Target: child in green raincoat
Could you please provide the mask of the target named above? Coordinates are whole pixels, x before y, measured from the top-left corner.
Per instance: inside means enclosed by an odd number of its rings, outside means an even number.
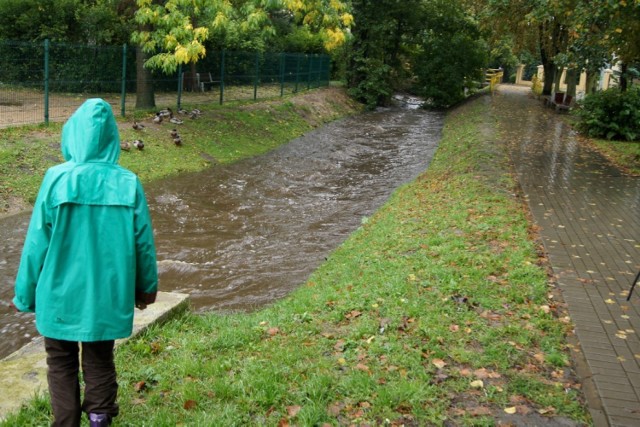
[[[88,99],[63,126],[61,148],[66,162],[51,168],[45,174],[32,214],[16,279],[14,304],[19,311],[35,313],[37,330],[45,337],[48,369],[48,382],[56,426],[79,426],[82,411],[87,412],[92,426],[108,425],[118,413],[116,373],[113,356],[114,340],[131,336],[133,324],[134,304],[141,308],[155,301],[158,283],[155,247],[149,211],[142,186],[136,175],[117,164],[120,152],[119,133],[110,105],[102,99]],[[79,369],[81,363],[85,385],[84,400],[80,400]],[[79,362],[79,341],[82,345],[82,356]]]

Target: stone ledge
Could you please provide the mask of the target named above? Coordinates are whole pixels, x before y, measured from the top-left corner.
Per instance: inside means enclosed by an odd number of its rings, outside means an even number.
[[[33,341],[0,361],[0,422],[4,419],[8,414],[19,409],[22,405],[37,395],[47,391],[46,367],[46,355],[44,349],[44,341],[41,336]],[[143,310],[135,310],[133,332],[131,337],[138,335],[151,325],[164,321],[171,317],[188,310],[189,305],[188,294],[158,292],[156,302]],[[117,345],[128,339],[118,340]]]

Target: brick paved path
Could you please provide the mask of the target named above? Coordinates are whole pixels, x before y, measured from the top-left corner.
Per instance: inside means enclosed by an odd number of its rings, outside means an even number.
[[[575,353],[585,361],[580,375],[586,386],[591,385],[593,393],[586,392],[595,425],[640,426],[640,284],[636,288],[630,302],[625,301],[632,281],[640,268],[640,178],[624,176],[601,156],[579,143],[575,134],[558,115],[531,97],[531,90],[503,85],[493,97],[492,110],[498,117],[499,136],[508,143],[519,181],[541,235],[550,263],[575,326],[575,332],[583,354]]]

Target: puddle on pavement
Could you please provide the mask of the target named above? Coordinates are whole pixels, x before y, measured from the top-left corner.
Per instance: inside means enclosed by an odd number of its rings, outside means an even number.
[[[161,290],[189,293],[195,310],[252,310],[282,297],[301,284],[347,236],[359,227],[363,218],[375,212],[398,186],[411,180],[427,168],[439,141],[444,114],[409,108],[383,110],[337,121],[311,132],[268,154],[227,166],[217,166],[206,171],[172,178],[145,187],[152,215],[158,253]],[[8,304],[13,295],[13,282],[30,214],[21,214],[0,220],[0,357],[4,357],[36,337],[32,314],[13,313]]]

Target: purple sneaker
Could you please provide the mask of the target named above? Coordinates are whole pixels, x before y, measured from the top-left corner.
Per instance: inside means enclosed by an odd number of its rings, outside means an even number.
[[[111,421],[110,417],[106,414],[102,414],[90,413],[89,416],[90,427],[106,427],[110,425]]]

